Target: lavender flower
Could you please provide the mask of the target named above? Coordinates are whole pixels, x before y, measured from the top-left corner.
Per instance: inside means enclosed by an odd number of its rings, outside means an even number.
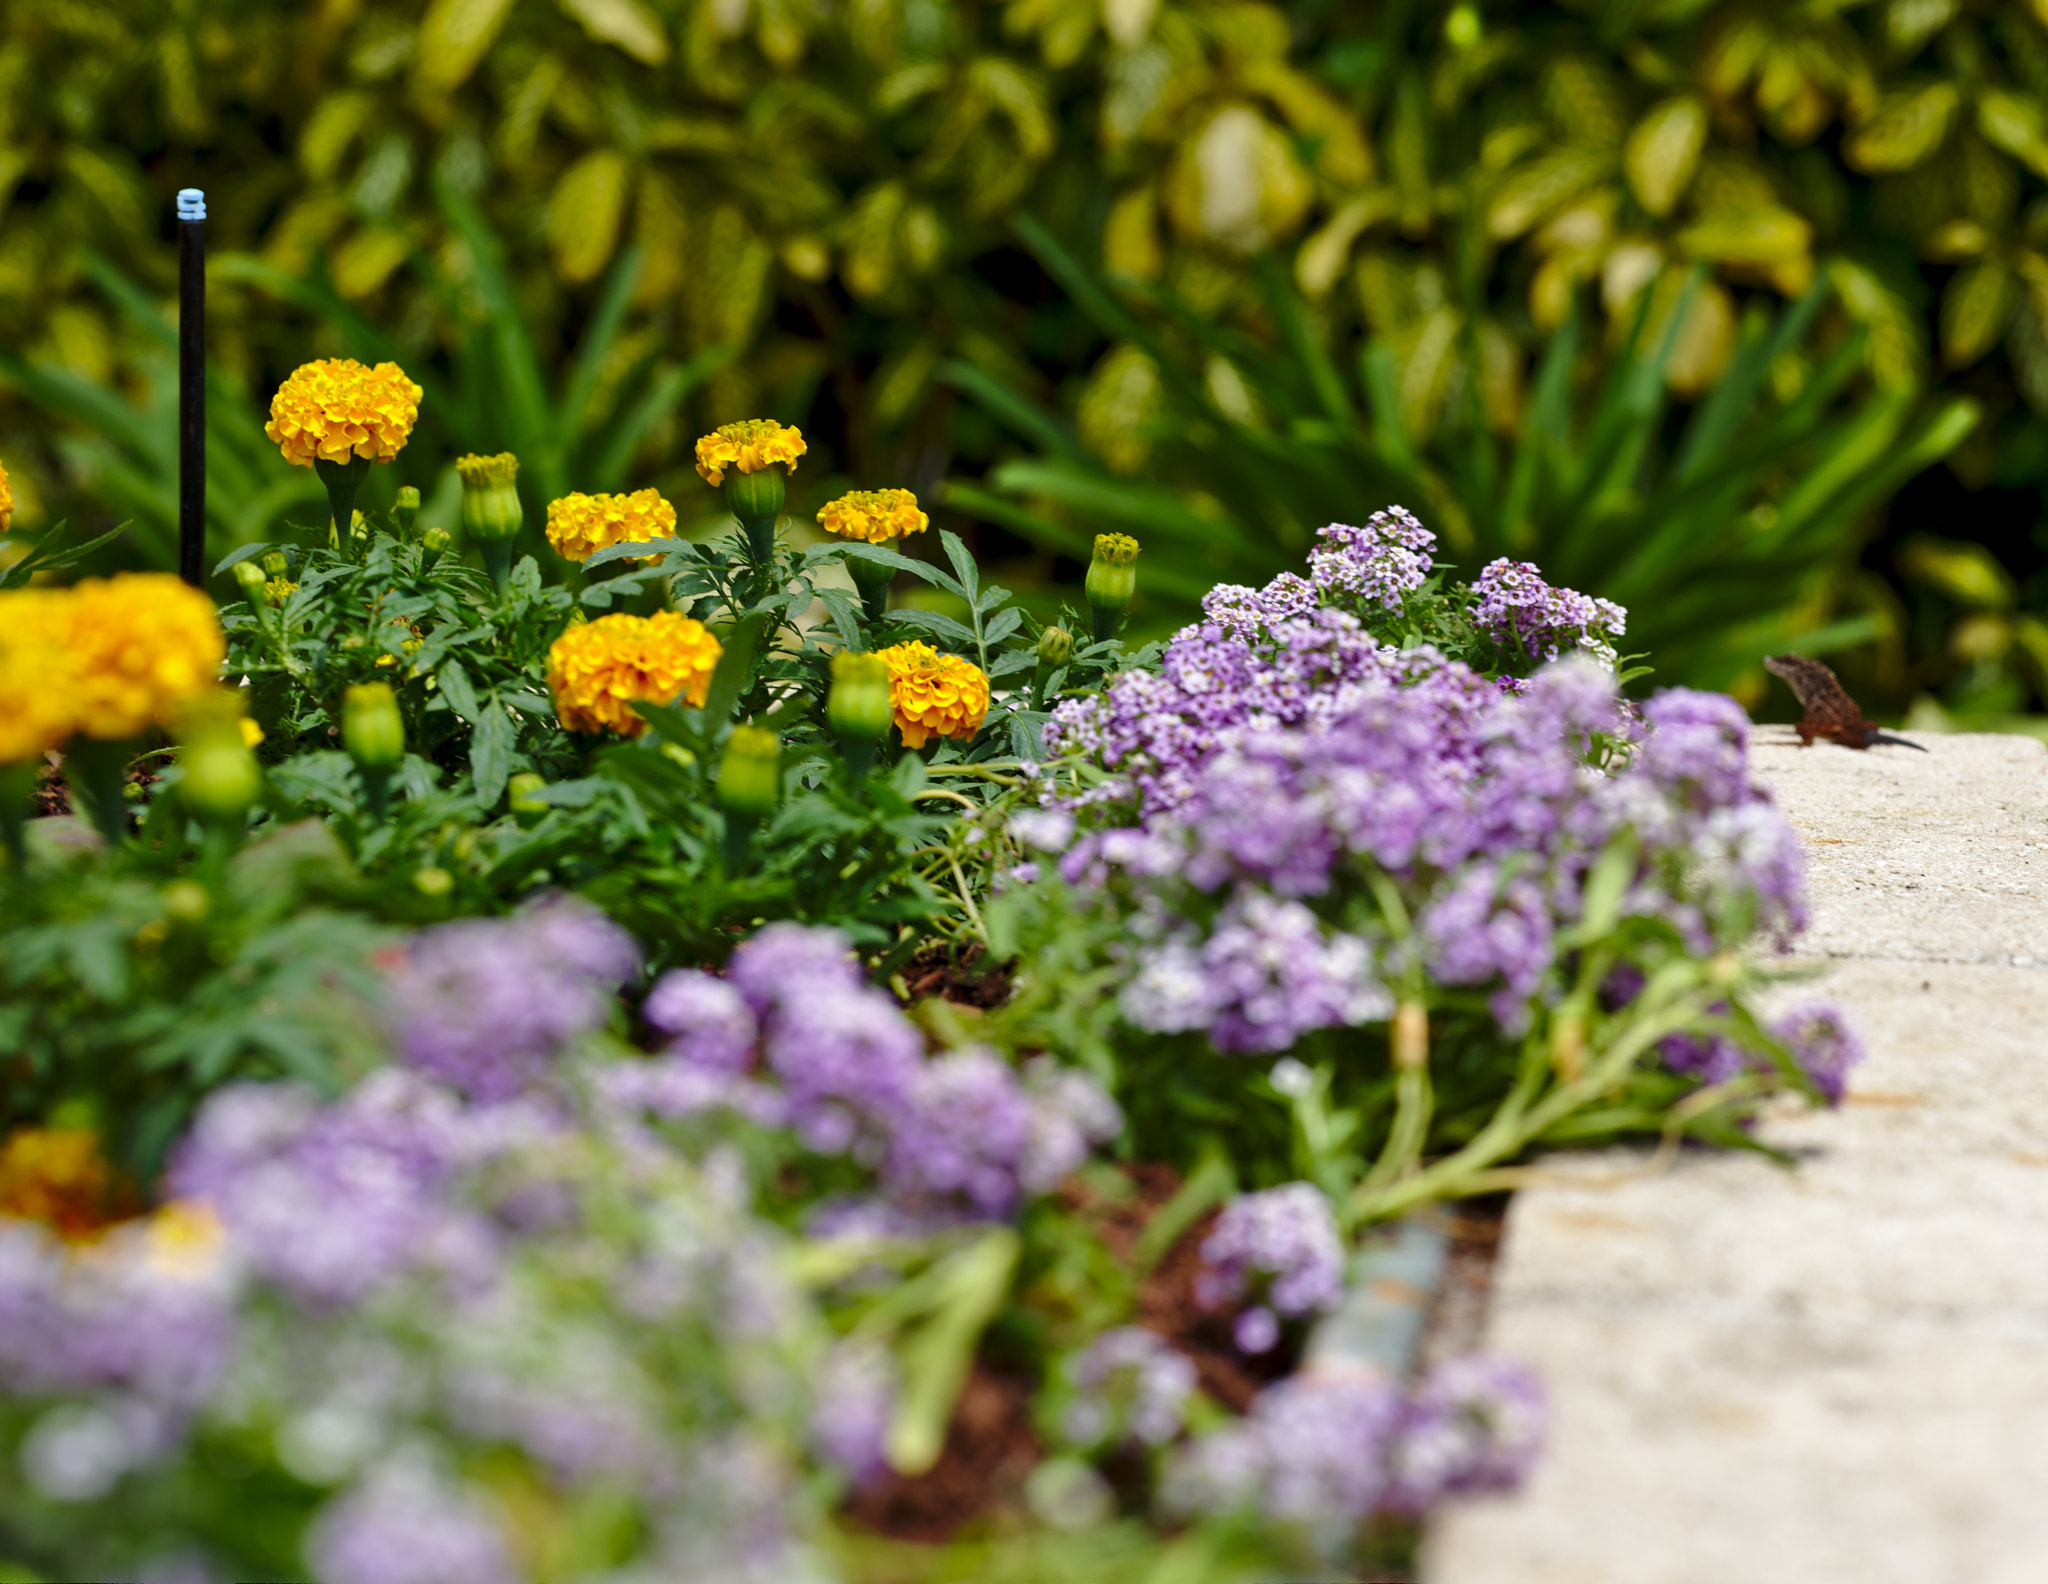
[[[1373,514],[1362,528],[1333,523],[1317,531],[1319,544],[1310,554],[1311,576],[1316,590],[1328,600],[1347,598],[1371,606],[1398,611],[1406,597],[1428,580],[1436,537],[1405,509],[1397,506]]]
[[[1085,1451],[1131,1439],[1151,1448],[1174,1441],[1183,1428],[1186,1405],[1196,1386],[1196,1371],[1189,1359],[1152,1331],[1125,1325],[1101,1333],[1067,1367],[1074,1394],[1061,1421],[1061,1433],[1072,1446]]]
[[[1550,586],[1535,565],[1498,559],[1483,569],[1473,586],[1480,599],[1473,613],[1476,623],[1502,644],[1530,658],[1557,659],[1564,648],[1578,647],[1611,665],[1616,657],[1612,641],[1625,633],[1626,612],[1613,602]]]
[[[1202,1266],[1195,1280],[1195,1301],[1208,1310],[1222,1309],[1250,1297],[1288,1317],[1300,1317],[1332,1307],[1342,1295],[1343,1244],[1327,1197],[1311,1183],[1297,1182],[1273,1189],[1242,1195],[1226,1206],[1201,1248]],[[1269,1313],[1264,1321],[1254,1320],[1239,1341],[1248,1351],[1263,1352],[1278,1340],[1278,1329]]]
[[[1089,1073],[1064,1065],[1044,1055],[1026,1061],[1021,1081],[1029,1110],[1023,1148],[1015,1169],[1022,1191],[1035,1195],[1050,1192],[1083,1164],[1094,1147],[1117,1138],[1125,1124],[1122,1112],[1103,1085]]]
[[[857,1490],[885,1470],[887,1433],[896,1402],[898,1383],[893,1358],[885,1349],[842,1342],[829,1353],[820,1372],[820,1385],[811,1423],[811,1437],[821,1457],[846,1475]]]
[[[479,1499],[410,1458],[380,1468],[322,1512],[309,1541],[309,1553],[323,1584],[517,1584],[517,1576],[500,1527]]]
[[[856,990],[863,986],[861,970],[845,937],[836,931],[783,922],[768,925],[735,951],[729,970],[729,980],[758,1015],[765,1017],[791,1000],[828,990]]]
[[[421,933],[390,981],[401,1052],[410,1064],[486,1102],[506,1098],[539,1080],[572,1040],[604,1023],[615,989],[638,970],[638,954],[630,939],[588,904],[559,897],[507,920],[459,920]]]
[[[1271,1521],[1300,1530],[1324,1555],[1336,1555],[1378,1506],[1388,1487],[1387,1457],[1402,1418],[1401,1394],[1382,1380],[1297,1374],[1261,1392],[1246,1417],[1195,1441],[1169,1467],[1161,1501],[1171,1515],[1216,1511],[1260,1513]]]
[[[1770,1034],[1789,1048],[1798,1064],[1831,1106],[1840,1104],[1845,1094],[1849,1072],[1864,1060],[1864,1046],[1843,1014],[1832,1006],[1813,1004],[1799,1007],[1771,1023]]]
[[[909,1116],[893,1131],[886,1175],[894,1190],[911,1198],[959,1196],[979,1216],[1006,1216],[1019,1198],[1018,1168],[1029,1135],[1030,1111],[1014,1071],[990,1050],[973,1048],[957,1051],[926,1064],[912,1084]]]
[[[642,1006],[643,1015],[651,1026],[670,1037],[666,1049],[692,1065],[720,1073],[740,1073],[747,1067],[760,1031],[754,1013],[738,989],[730,983],[696,970],[673,970],[659,979]]]
[[[1525,1480],[1542,1448],[1548,1418],[1541,1383],[1524,1367],[1503,1359],[1475,1355],[1438,1364],[1406,1403],[1389,1451],[1390,1488],[1385,1503],[1390,1509],[1417,1517],[1448,1494],[1514,1490]]]

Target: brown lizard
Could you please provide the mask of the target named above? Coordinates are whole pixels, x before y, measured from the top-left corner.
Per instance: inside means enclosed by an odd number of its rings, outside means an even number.
[[[1810,746],[1816,738],[1824,738],[1860,751],[1878,744],[1897,745],[1927,751],[1922,746],[1883,732],[1863,715],[1830,668],[1815,659],[1796,655],[1765,657],[1764,668],[1785,680],[1802,704],[1804,714],[1796,729],[1802,746]]]

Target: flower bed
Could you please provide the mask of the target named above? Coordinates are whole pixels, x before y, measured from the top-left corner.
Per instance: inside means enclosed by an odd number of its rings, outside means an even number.
[[[897,548],[930,524],[906,490],[855,491],[817,513],[831,537],[798,551],[778,529],[803,437],[769,421],[726,426],[698,447],[736,531],[693,544],[654,491],[549,502],[550,563],[520,555],[516,458],[464,458],[462,526],[481,571],[408,499],[367,519],[353,509],[364,472],[406,443],[419,392],[393,366],[309,365],[279,394],[271,435],[328,486],[332,521],[223,562],[244,597],[225,607],[151,576],[0,593],[0,694],[31,701],[0,737],[6,1153],[0,1156],[0,1451],[22,1475],[0,1508],[0,1555],[27,1576],[318,1576],[330,1584],[644,1578],[1245,1576],[1397,1566],[1435,1503],[1513,1485],[1540,1449],[1541,1387],[1506,1360],[1445,1359],[1418,1379],[1330,1366],[1309,1341],[1378,1225],[1429,1201],[1497,1190],[1531,1150],[1636,1136],[1750,1145],[1746,1119],[1773,1093],[1837,1099],[1854,1040],[1825,1008],[1760,1024],[1746,945],[1803,923],[1798,843],[1746,769],[1746,722],[1730,700],[1678,691],[1625,699],[1621,611],[1502,561],[1467,588],[1441,578],[1424,525],[1398,509],[1321,531],[1303,574],[1210,594],[1204,623],[1137,651],[1118,636],[1141,552],[1105,535],[1080,609],[1041,627],[943,534],[944,571]],[[59,772],[83,817],[21,818]],[[948,612],[891,605],[899,576],[951,597]]]

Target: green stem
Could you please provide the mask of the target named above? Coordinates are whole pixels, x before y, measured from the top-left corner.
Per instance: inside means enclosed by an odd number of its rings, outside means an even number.
[[[507,594],[514,542],[509,539],[481,541],[478,546],[486,570],[491,579],[498,599],[502,602]]]
[[[105,741],[81,736],[73,740],[65,752],[67,782],[76,801],[85,804],[85,810],[110,847],[119,845],[127,835],[127,807],[122,793],[127,765],[132,757],[133,743],[127,740]]]
[[[725,814],[723,851],[727,875],[730,879],[740,873],[746,862],[756,821],[728,810]]]
[[[1122,612],[1109,610],[1091,606],[1091,628],[1094,641],[1101,642],[1115,637],[1122,618]]]
[[[0,839],[12,861],[12,867],[18,875],[25,870],[26,860],[25,832],[27,807],[35,786],[41,761],[32,759],[20,764],[0,766]]]
[[[354,547],[352,528],[355,503],[360,485],[370,466],[369,458],[354,455],[344,464],[323,459],[315,462],[315,469],[328,493],[335,543],[339,552],[351,561],[358,559]]]

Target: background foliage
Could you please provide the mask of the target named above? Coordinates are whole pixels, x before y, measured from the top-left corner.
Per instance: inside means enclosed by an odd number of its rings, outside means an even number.
[[[67,0],[16,0],[0,35],[0,366],[15,384],[0,446],[51,515],[76,486],[148,499],[136,446],[168,425],[167,359],[101,259],[168,294],[170,193],[205,186],[216,265],[211,333],[225,396],[249,411],[290,366],[383,324],[429,390],[506,392],[463,409],[463,448],[522,447],[551,428],[562,455],[678,485],[695,426],[772,409],[821,443],[799,483],[971,480],[1044,438],[960,395],[963,368],[1060,416],[1108,474],[1157,479],[1198,514],[1216,505],[1154,455],[1177,435],[1155,358],[1075,305],[1015,225],[1028,217],[1087,269],[1152,285],[1198,320],[1283,346],[1272,281],[1298,297],[1308,333],[1349,380],[1371,347],[1384,379],[1371,419],[1419,452],[1484,433],[1512,446],[1541,409],[1533,375],[1553,337],[1577,325],[1569,386],[1591,411],[1609,365],[1647,333],[1670,399],[1645,434],[1666,441],[1740,361],[1744,324],[1826,289],[1807,336],[1771,357],[1759,388],[1788,404],[1846,356],[1845,398],[1920,423],[1976,405],[1943,447],[1950,470],[1907,492],[1886,528],[1873,500],[1856,503],[1793,578],[1760,575],[1753,603],[1797,632],[1861,611],[1867,644],[1843,669],[1893,705],[1933,687],[1962,710],[2021,709],[2048,687],[2038,616],[2048,584],[2040,494],[2048,470],[2048,5],[2042,0],[1576,0],[1570,4],[1257,5],[1220,0],[879,0],[815,10],[783,0],[437,0],[425,7],[338,0],[300,7],[142,0],[114,11]],[[1049,578],[1088,510],[1040,496],[1026,504],[1058,533],[984,527],[982,547]],[[1211,348],[1199,364],[1205,397],[1256,430],[1269,398],[1239,360]],[[1206,583],[1216,568],[1159,556],[1155,622],[1174,618],[1173,578]],[[113,446],[114,406],[89,407],[78,385],[121,388],[138,435]],[[1793,488],[1789,471],[1757,485],[1773,505]],[[66,407],[36,373],[73,380]]]

